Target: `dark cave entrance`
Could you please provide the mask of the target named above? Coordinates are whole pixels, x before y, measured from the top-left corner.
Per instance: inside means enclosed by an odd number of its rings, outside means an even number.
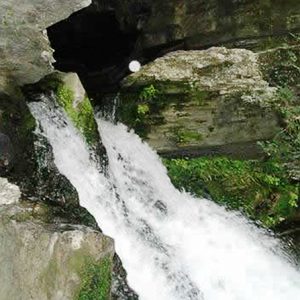
[[[54,57],[57,61],[54,65],[57,70],[68,72],[76,72],[80,77],[87,91],[92,97],[96,97],[100,93],[105,93],[115,91],[118,87],[121,80],[129,73],[128,69],[128,65],[131,59],[135,58],[135,47],[139,32],[133,29],[129,32],[123,32],[113,9],[100,11],[91,6],[87,8],[75,13],[68,18],[48,28],[48,35],[52,48],[55,49]]]

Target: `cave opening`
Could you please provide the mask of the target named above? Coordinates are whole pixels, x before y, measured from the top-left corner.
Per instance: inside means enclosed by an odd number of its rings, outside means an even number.
[[[75,13],[68,18],[60,22],[53,25],[47,29],[50,42],[53,49],[55,50],[54,55],[56,62],[54,66],[57,70],[65,72],[76,72],[79,76],[89,95],[96,99],[98,94],[109,93],[117,90],[120,82],[129,73],[128,66],[129,62],[136,57],[136,44],[139,33],[137,29],[132,29],[126,32],[122,29],[116,17],[114,9],[98,10],[92,7],[87,8]]]

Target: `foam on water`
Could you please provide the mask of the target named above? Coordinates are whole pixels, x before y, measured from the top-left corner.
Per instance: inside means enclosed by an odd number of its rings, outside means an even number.
[[[89,149],[80,135],[61,111],[45,96],[42,101],[30,104],[30,109],[40,125],[39,134],[43,134],[52,145],[56,164],[61,173],[65,175],[76,188],[80,198],[81,205],[87,208],[97,221],[104,233],[114,238],[117,251],[128,274],[129,285],[139,294],[141,300],[201,299],[210,300],[294,300],[300,298],[300,274],[277,240],[258,228],[238,213],[230,212],[206,199],[195,199],[190,195],[175,189],[168,178],[166,170],[157,154],[136,135],[121,124],[115,124],[99,119],[98,124],[102,139],[107,151],[109,161],[107,176],[103,175],[91,157]]]

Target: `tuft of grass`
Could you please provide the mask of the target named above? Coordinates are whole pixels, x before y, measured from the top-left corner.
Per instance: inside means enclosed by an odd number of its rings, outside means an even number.
[[[106,300],[110,299],[111,283],[112,263],[111,258],[105,257],[99,262],[101,263],[89,262],[81,274],[82,282],[78,295],[77,300]]]

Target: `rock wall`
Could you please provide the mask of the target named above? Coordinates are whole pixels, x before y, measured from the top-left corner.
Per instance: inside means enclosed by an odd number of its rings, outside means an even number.
[[[276,41],[276,37],[287,35],[291,32],[299,32],[300,28],[300,2],[297,0],[280,0],[276,1],[266,0],[170,0],[163,1],[157,0],[152,1],[148,0],[116,0],[115,5],[119,19],[125,30],[135,27],[139,29],[142,33],[139,41],[141,49],[149,49],[157,47],[163,48],[196,49],[202,48],[213,45],[229,44],[245,48],[260,48]]]
[[[123,121],[132,126],[147,139],[150,144],[161,153],[175,156],[180,155],[221,154],[242,157],[256,157],[259,153],[255,143],[259,140],[267,140],[273,137],[279,130],[279,120],[276,113],[269,105],[276,97],[276,88],[272,88],[262,77],[257,55],[250,51],[241,49],[211,48],[204,51],[178,51],[167,55],[143,67],[141,71],[131,75],[124,80],[121,96],[120,116]]]

